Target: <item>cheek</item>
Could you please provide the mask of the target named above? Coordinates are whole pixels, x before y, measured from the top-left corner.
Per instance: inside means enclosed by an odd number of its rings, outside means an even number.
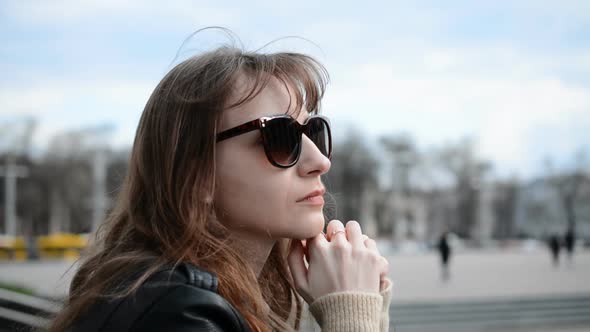
[[[285,186],[279,186],[271,185],[268,180],[259,182],[251,181],[244,181],[244,179],[226,178],[220,188],[216,197],[219,209],[221,213],[220,218],[228,226],[232,226],[242,228],[246,228],[253,231],[270,231],[281,223],[287,217],[286,213],[290,210],[288,195],[288,190],[284,190],[278,189]],[[249,179],[256,179],[253,176]]]
[[[216,181],[215,204],[217,209],[218,217],[228,226],[265,229],[276,225],[277,219],[284,219],[286,214],[289,210],[290,194],[291,188],[290,173],[276,169],[265,160],[260,161],[256,155],[234,155],[239,162],[233,162],[227,158],[225,154],[220,152],[216,172]]]

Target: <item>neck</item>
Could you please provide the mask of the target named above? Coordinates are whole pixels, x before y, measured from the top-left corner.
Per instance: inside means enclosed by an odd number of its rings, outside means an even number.
[[[252,234],[253,233],[235,231],[237,232],[232,232],[231,239],[231,247],[241,254],[257,276],[258,277],[269,256],[272,249],[276,242],[276,240],[269,237]]]

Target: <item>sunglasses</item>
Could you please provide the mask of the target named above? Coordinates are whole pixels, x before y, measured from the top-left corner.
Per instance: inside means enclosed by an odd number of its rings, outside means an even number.
[[[287,168],[296,164],[300,157],[302,144],[302,135],[305,134],[316,146],[322,154],[328,158],[331,158],[332,148],[332,141],[329,121],[326,117],[318,115],[312,115],[302,125],[289,115],[274,115],[260,118],[229,129],[217,134],[217,142],[249,132],[256,130],[260,130],[265,153],[271,164],[280,168]]]

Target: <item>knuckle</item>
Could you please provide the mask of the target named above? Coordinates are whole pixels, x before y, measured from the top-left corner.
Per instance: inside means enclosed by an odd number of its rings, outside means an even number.
[[[337,250],[335,251],[334,252],[334,257],[335,257],[340,261],[345,260],[348,255],[346,251],[344,250]]]
[[[370,253],[368,259],[372,264],[377,265],[378,265],[382,263],[381,256],[376,254]]]
[[[365,240],[365,244],[368,246],[376,246],[376,242],[372,239],[368,238]]]
[[[336,257],[340,259],[350,256],[351,252],[350,254],[351,249],[347,242],[337,242],[333,247],[333,252]]]
[[[315,256],[319,254],[321,255],[322,254],[325,252],[325,248],[323,245],[319,244],[318,245],[308,246],[308,255],[313,256]]]
[[[348,242],[343,240],[344,241],[335,241],[333,246],[335,250],[336,251],[347,252],[350,250],[350,246]]]
[[[364,250],[357,248],[353,248],[351,254],[354,258],[360,259],[364,259],[366,254]]]
[[[326,244],[322,243],[318,243],[313,249],[318,252],[323,254],[327,252],[329,250],[329,246]]]

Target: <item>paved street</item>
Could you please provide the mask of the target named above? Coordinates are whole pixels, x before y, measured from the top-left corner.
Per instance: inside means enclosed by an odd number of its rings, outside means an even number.
[[[478,298],[576,294],[583,293],[590,294],[590,251],[578,252],[575,257],[573,267],[565,264],[557,268],[552,267],[548,253],[542,250],[532,252],[514,251],[507,252],[497,251],[471,251],[457,254],[451,258],[451,280],[446,283],[440,281],[438,258],[435,253],[423,254],[401,254],[389,256],[391,277],[394,282],[394,301],[400,303],[420,301],[447,301]],[[74,269],[70,263],[57,261],[13,263],[0,262],[0,281],[19,284],[32,288],[40,293],[51,296],[63,296],[67,291]]]
[[[393,300],[396,305],[418,302],[438,302],[445,303],[464,300],[480,300],[560,295],[590,295],[590,255],[590,251],[578,252],[572,265],[563,262],[558,268],[553,266],[546,251],[541,249],[531,252],[517,250],[507,251],[470,251],[459,253],[451,259],[451,279],[447,282],[441,282],[438,257],[435,253],[421,254],[398,254],[389,256],[391,277],[395,281]],[[75,268],[71,263],[59,261],[43,261],[19,263],[0,262],[0,281],[29,287],[42,294],[54,297],[63,296],[66,292]],[[538,327],[522,328],[509,327],[506,331],[519,332],[547,332],[551,331],[572,332],[590,331],[588,326],[575,327],[563,326],[564,327],[540,329]]]
[[[394,301],[403,302],[442,300],[440,301],[497,297],[519,297],[541,295],[590,294],[590,251],[578,252],[571,266],[562,261],[559,267],[552,266],[548,253],[543,250],[532,252],[514,251],[510,252],[494,251],[467,252],[454,255],[451,260],[451,280],[445,283],[441,281],[438,258],[434,253],[423,255],[400,255],[390,256],[390,265],[391,277],[394,281]]]

